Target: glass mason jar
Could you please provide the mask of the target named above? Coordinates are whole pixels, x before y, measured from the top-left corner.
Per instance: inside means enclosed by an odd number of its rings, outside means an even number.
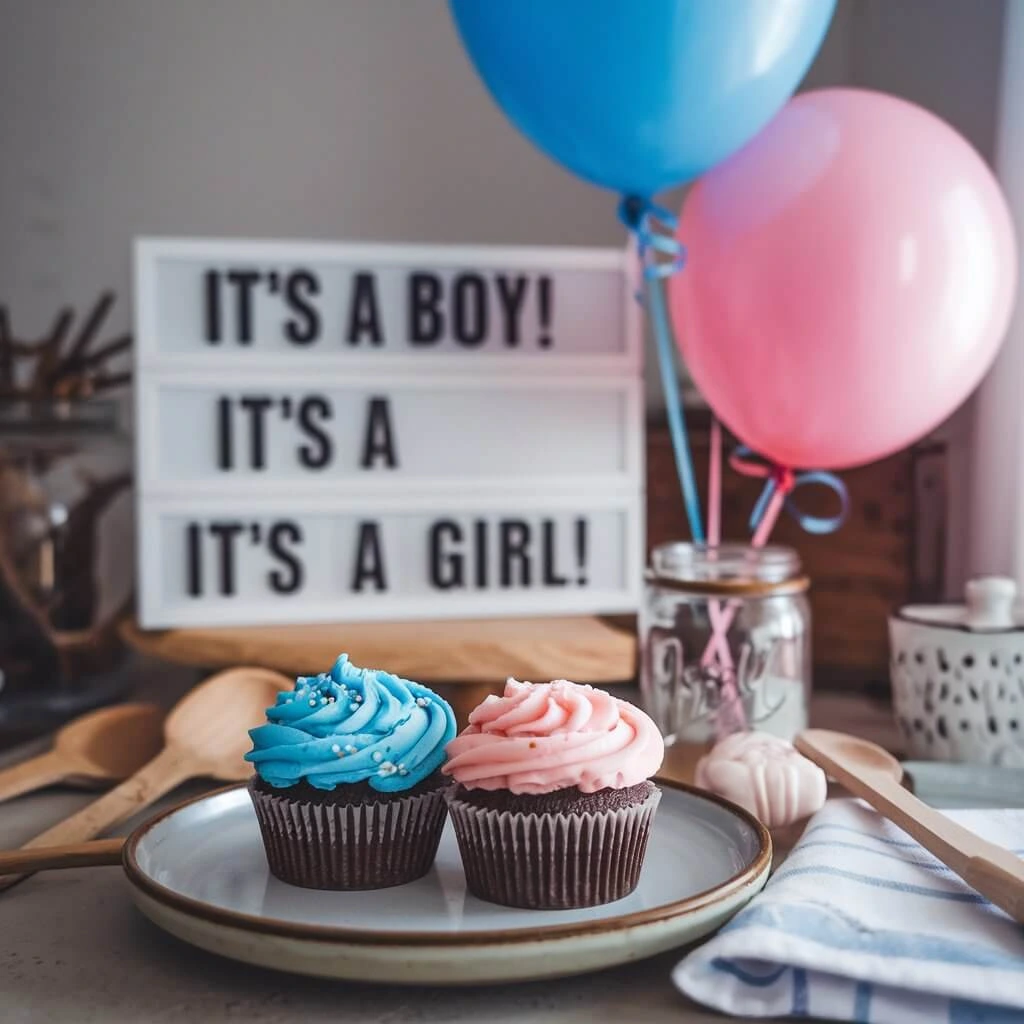
[[[116,654],[115,620],[130,598],[133,574],[131,557],[130,444],[118,425],[118,405],[111,401],[46,399],[34,400],[0,400],[0,689],[5,699],[28,692],[39,696],[65,686],[83,674],[104,670]]]
[[[795,550],[776,545],[756,549],[736,543],[712,547],[687,543],[670,543],[654,549],[645,579],[645,594],[640,616],[641,684],[645,706],[664,734],[667,744],[691,748],[691,754],[705,750],[716,738],[746,728],[756,728],[790,740],[807,725],[811,682],[810,609],[806,594],[808,585]]]

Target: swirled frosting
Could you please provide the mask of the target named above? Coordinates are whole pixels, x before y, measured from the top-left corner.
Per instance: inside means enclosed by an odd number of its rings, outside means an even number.
[[[365,781],[380,792],[399,792],[413,787],[434,772],[444,761],[446,744],[456,733],[453,711],[447,703],[426,687],[382,671],[355,668],[343,653],[329,673],[297,678],[293,691],[280,693],[274,706],[266,710],[267,723],[249,731],[254,749],[244,756],[254,764],[260,777],[274,787],[289,787],[303,779],[318,789],[330,790],[340,785]]]
[[[657,772],[665,753],[662,737],[652,720],[636,707],[601,690],[563,680],[538,685],[509,679],[501,697],[491,695],[470,714],[468,727],[447,745],[448,760],[443,770],[468,789],[505,789],[517,794],[541,794],[572,786],[587,794],[608,788],[619,789],[639,784]]]

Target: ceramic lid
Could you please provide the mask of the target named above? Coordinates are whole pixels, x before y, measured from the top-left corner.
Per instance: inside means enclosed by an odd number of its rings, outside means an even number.
[[[1024,628],[1024,610],[1016,601],[1018,588],[1016,582],[1008,577],[977,577],[967,583],[965,589],[966,604],[960,605],[907,605],[900,610],[900,616],[905,619],[933,626],[942,626],[979,632],[997,632]]]

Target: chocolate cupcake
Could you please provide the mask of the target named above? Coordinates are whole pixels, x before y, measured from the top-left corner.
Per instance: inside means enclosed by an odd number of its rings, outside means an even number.
[[[456,733],[451,706],[426,687],[385,672],[355,668],[343,654],[329,673],[298,678],[293,691],[280,693],[274,706],[266,710],[268,723],[250,731],[254,749],[245,756],[257,769],[249,788],[258,819],[271,872],[284,882],[310,888],[341,890],[377,889],[410,882],[428,872],[436,855],[446,815],[444,794],[450,783],[439,770],[445,756],[445,745]]]
[[[661,765],[665,749],[660,732],[648,716],[634,706],[600,690],[562,680],[540,685],[509,680],[501,697],[490,696],[470,714],[470,726],[447,745],[448,760],[443,769],[457,784],[446,793],[470,892],[493,903],[535,909],[563,909],[604,904],[627,896],[637,885],[660,792],[649,779]]]

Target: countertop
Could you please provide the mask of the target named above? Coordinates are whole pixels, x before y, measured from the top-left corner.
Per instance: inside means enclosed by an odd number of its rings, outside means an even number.
[[[668,975],[682,953],[678,950],[615,969],[571,978],[534,983],[461,989],[386,987],[314,980],[255,968],[207,954],[164,934],[134,909],[119,867],[68,870],[38,875],[0,896],[0,1020],[5,1024],[188,1024],[238,1021],[247,1024],[401,1024],[405,1022],[503,1022],[567,1024],[601,1022],[700,1024],[724,1019],[691,1003],[673,989]],[[14,847],[86,803],[91,795],[57,787],[0,807],[0,847]],[[814,724],[847,729],[891,745],[895,740],[888,709],[865,698],[827,695],[816,699],[812,713]],[[186,672],[148,665],[143,689],[169,703],[195,677]],[[199,785],[177,790],[163,806],[204,789]]]

